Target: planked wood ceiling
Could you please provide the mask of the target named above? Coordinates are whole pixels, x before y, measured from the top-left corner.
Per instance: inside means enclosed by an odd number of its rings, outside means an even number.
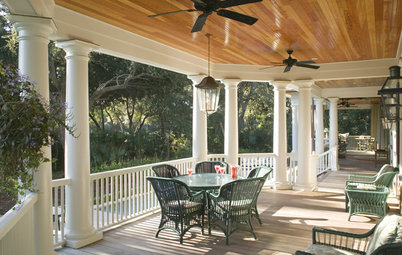
[[[291,49],[295,50],[293,56],[299,60],[313,60],[317,63],[326,63],[369,60],[387,58],[396,58],[402,25],[402,0],[266,0],[262,2],[233,7],[228,9],[259,18],[257,22],[251,26],[218,16],[216,13],[210,15],[202,31],[197,33],[189,32],[200,12],[187,12],[152,18],[147,16],[159,13],[193,8],[193,2],[188,0],[55,0],[56,4],[159,42],[199,57],[207,59],[207,42],[206,33],[212,34],[211,45],[211,61],[216,63],[229,64],[260,65],[267,66],[282,63],[283,59],[288,57],[286,50]],[[378,80],[366,81],[361,79],[358,84],[382,84]],[[325,87],[335,86],[322,81],[318,86]],[[346,81],[337,81],[338,85]]]

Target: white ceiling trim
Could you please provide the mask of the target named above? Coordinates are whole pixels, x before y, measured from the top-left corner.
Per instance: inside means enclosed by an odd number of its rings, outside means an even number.
[[[381,86],[372,86],[368,87],[364,87],[344,88],[333,88],[321,89],[321,93],[320,96],[324,98],[334,97],[343,98],[357,98],[364,97],[362,98],[369,97],[379,97],[378,92],[381,88]]]

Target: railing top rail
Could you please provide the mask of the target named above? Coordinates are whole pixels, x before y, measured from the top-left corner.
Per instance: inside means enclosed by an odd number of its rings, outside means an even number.
[[[28,211],[33,209],[33,207],[37,201],[39,196],[35,193],[29,193],[22,201],[21,205],[17,206],[12,209],[11,209],[4,215],[0,218],[0,240],[4,238],[5,236],[18,222]]]
[[[59,178],[61,179],[56,179],[52,180],[51,186],[52,188],[60,186],[64,186],[72,184],[71,183],[71,179],[67,178]]]
[[[276,155],[273,153],[242,153],[238,155],[240,156],[238,157],[250,157],[259,156],[263,157],[266,156],[271,157]]]
[[[186,159],[181,159],[166,161],[149,164],[131,167],[113,170],[107,171],[106,172],[94,173],[90,174],[90,179],[92,180],[102,178],[111,177],[109,176],[119,175],[132,172],[137,172],[145,170],[150,168],[155,165],[164,164],[168,163],[173,165],[175,164],[179,164],[188,162],[193,160],[193,158],[184,158]]]

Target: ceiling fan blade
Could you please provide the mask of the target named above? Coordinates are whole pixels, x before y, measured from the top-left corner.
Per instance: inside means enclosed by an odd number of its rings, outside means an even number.
[[[312,65],[305,64],[298,62],[294,65],[301,67],[309,68],[313,69],[317,69],[321,67],[320,66]]]
[[[235,6],[246,4],[258,2],[260,2],[263,0],[225,0],[227,1],[222,1],[218,3],[220,5],[218,5],[219,7],[217,8],[226,8],[230,7]]]
[[[286,66],[284,70],[284,72],[289,72],[291,68],[291,66]]]
[[[255,23],[258,19],[253,17],[249,16],[236,12],[234,12],[229,10],[221,9],[222,10],[218,10],[217,13],[220,17],[221,16],[235,20],[246,24],[251,25]]]
[[[181,10],[169,12],[152,15],[147,16],[150,17],[152,17],[150,18],[161,16],[172,14],[180,13],[185,12],[189,12],[198,11],[195,9],[190,9],[186,10]]]
[[[299,61],[296,63],[304,64],[315,63],[315,62],[311,60],[306,60],[308,61]]]
[[[204,6],[208,5],[202,0],[191,0],[194,4],[198,4]]]
[[[192,32],[197,32],[201,31],[205,23],[207,18],[211,13],[204,13],[200,15],[199,15],[191,31]]]

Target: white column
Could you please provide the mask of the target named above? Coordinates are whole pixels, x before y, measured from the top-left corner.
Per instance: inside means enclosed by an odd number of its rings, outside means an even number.
[[[313,85],[313,81],[310,80],[296,81],[295,83],[299,88],[299,106],[298,113],[299,119],[298,126],[299,124],[298,135],[298,173],[296,181],[296,185],[294,187],[295,190],[309,190],[307,191],[315,190],[317,185],[316,165],[312,163],[311,140],[311,95],[311,86]]]
[[[287,180],[287,139],[286,116],[286,87],[289,83],[289,81],[273,81],[274,91],[274,119],[273,142],[273,152],[276,158],[275,161],[275,165],[274,169],[275,173],[275,189],[290,189],[291,187]]]
[[[238,163],[238,110],[237,84],[242,80],[234,79],[226,79],[222,81],[225,85],[225,119],[224,142],[224,152],[226,156],[227,163],[230,165],[237,165]]]
[[[96,232],[91,223],[91,206],[92,200],[90,196],[90,149],[89,126],[88,82],[88,55],[90,51],[97,48],[95,45],[76,40],[58,42],[55,46],[63,48],[66,52],[66,93],[67,113],[69,117],[68,124],[75,127],[75,138],[66,131],[65,140],[65,177],[71,180],[71,185],[66,186],[66,223],[65,227],[66,243],[68,247],[79,248],[96,241],[102,239],[102,232]]]
[[[35,83],[38,91],[46,101],[49,101],[48,53],[49,35],[56,30],[53,22],[50,18],[33,17],[14,15],[8,17],[18,32],[19,50],[19,57],[18,62],[20,73],[26,76]],[[34,208],[34,237],[35,249],[34,254],[38,255],[45,254],[56,254],[53,250],[52,231],[52,215],[51,192],[52,171],[51,166],[51,162],[41,163],[38,169],[34,174],[33,184],[34,188],[38,190],[38,200]],[[51,146],[41,148],[45,157],[51,159]]]
[[[193,107],[192,130],[193,135],[192,138],[192,154],[196,161],[203,161],[207,160],[208,151],[207,120],[207,113],[200,111],[199,100],[198,101],[197,89],[194,85],[198,85],[205,76],[201,75],[191,75],[187,77],[192,80],[193,84]]]
[[[329,102],[330,102],[329,117],[330,126],[329,129],[329,143],[330,149],[334,149],[334,153],[332,159],[332,163],[331,170],[336,171],[338,170],[338,107],[337,105],[339,98],[328,98]]]
[[[298,142],[298,106],[299,102],[298,93],[296,92],[292,92],[291,97],[292,118],[292,153],[297,153],[297,149],[298,145],[297,140]]]
[[[316,152],[318,155],[323,153],[324,151],[324,124],[323,120],[324,116],[323,111],[323,98],[314,98],[316,112],[315,110],[315,119],[314,117],[315,123],[315,146]]]

